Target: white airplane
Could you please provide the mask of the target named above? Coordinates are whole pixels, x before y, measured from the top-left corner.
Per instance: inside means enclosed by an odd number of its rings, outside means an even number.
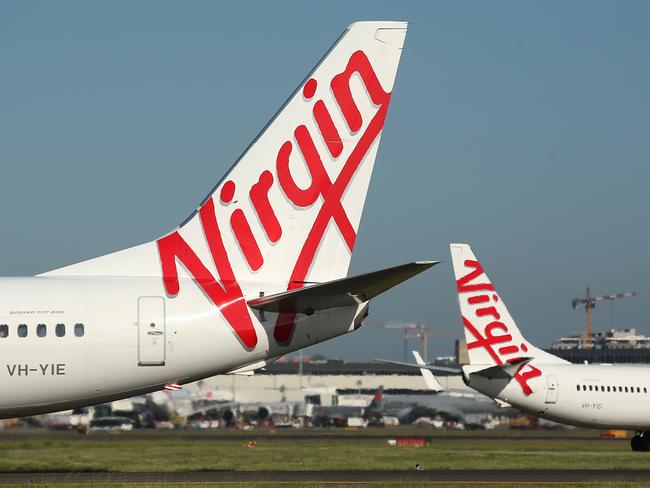
[[[366,316],[370,299],[436,263],[417,262],[350,278],[346,276],[407,29],[404,22],[363,22],[351,24],[214,189],[179,227],[154,241],[31,277],[0,278],[0,417],[26,416],[116,400],[180,385],[217,374],[255,370],[287,353],[356,330]]]
[[[479,262],[467,244],[450,244],[452,259],[470,363],[462,368],[464,381],[471,387],[503,403],[511,405],[525,412],[557,422],[588,428],[637,430],[631,442],[633,450],[648,450],[650,446],[648,439],[650,428],[650,368],[646,365],[572,364],[534,346],[524,338]]]
[[[394,415],[404,422],[413,421],[418,413],[428,417],[432,411],[441,413],[445,416],[464,420],[468,415],[479,416],[513,416],[516,410],[511,408],[504,408],[493,399],[477,391],[473,391],[469,389],[449,388],[444,387],[434,375],[432,371],[456,376],[463,374],[461,369],[426,363],[418,352],[413,349],[412,353],[415,363],[386,360],[376,360],[383,363],[409,367],[418,368],[429,390],[435,394],[399,395],[383,394],[384,400],[383,404],[385,410],[392,410]],[[380,403],[381,396],[375,398],[371,405],[376,406]]]

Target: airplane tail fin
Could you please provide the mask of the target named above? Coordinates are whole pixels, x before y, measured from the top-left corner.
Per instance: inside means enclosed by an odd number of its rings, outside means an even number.
[[[534,359],[538,362],[547,363],[565,363],[565,361],[532,345],[523,336],[502,300],[469,245],[465,244],[451,244],[450,246],[460,308],[467,346],[470,364],[489,365],[500,365],[526,358]]]
[[[369,405],[367,409],[370,411],[381,411],[383,408],[383,384],[376,389],[374,396]]]
[[[244,294],[259,291],[259,283],[277,283],[267,294],[301,287],[308,282],[325,282],[346,276],[350,261],[407,30],[407,22],[354,22],[340,37],[216,186],[179,228],[155,241],[45,273],[45,275],[130,276],[164,277],[166,290],[169,295],[177,294],[178,278],[192,278],[196,281],[214,282],[214,272],[222,283],[239,283]],[[255,289],[249,290],[245,283],[257,283]]]
[[[359,22],[351,25],[301,83],[278,112],[192,214],[174,231],[156,240],[121,251],[48,272],[42,276],[107,276],[160,278],[160,294],[194,303],[207,299],[220,310],[243,344],[250,349],[258,344],[254,323],[245,299],[300,288],[309,283],[332,281],[346,276],[350,262],[407,29],[406,22]],[[289,343],[293,325],[276,327],[274,337],[279,344]],[[293,324],[293,319],[282,316],[280,321]]]

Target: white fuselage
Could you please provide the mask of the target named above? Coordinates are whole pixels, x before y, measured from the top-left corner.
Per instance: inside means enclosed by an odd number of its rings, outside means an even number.
[[[250,312],[259,341],[251,351],[244,347],[220,312],[190,279],[182,283],[183,295],[173,298],[165,296],[161,278],[59,278],[0,278],[0,364],[0,418],[37,414],[99,403],[157,390],[170,383],[184,383],[280,357],[289,352],[356,329],[365,311],[365,304],[299,316],[290,346],[279,346],[272,338],[277,315]],[[65,324],[65,334],[57,337],[57,324]],[[75,324],[83,324],[83,336],[75,335]],[[18,330],[22,323],[26,325],[27,335],[20,338]],[[9,331],[4,338],[2,329]]]
[[[650,365],[558,364],[539,364],[533,361],[534,366],[542,371],[542,375],[529,383],[533,392],[526,396],[516,379],[489,379],[468,373],[479,370],[480,366],[467,366],[463,368],[468,384],[480,392],[508,403],[522,411],[561,423],[590,428],[615,428],[631,430],[650,430]]]

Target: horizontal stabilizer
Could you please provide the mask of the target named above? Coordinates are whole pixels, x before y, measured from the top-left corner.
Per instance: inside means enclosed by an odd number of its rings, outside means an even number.
[[[492,366],[475,372],[472,372],[471,375],[480,376],[490,379],[510,379],[514,377],[520,369],[521,367],[530,362],[533,358],[527,357],[529,358],[521,358],[499,365]]]
[[[270,359],[259,361],[246,365],[240,367],[234,370],[229,371],[225,374],[230,374],[248,376],[252,376],[256,371],[261,369],[275,362],[279,358],[270,358]]]
[[[317,311],[356,305],[365,302],[437,264],[437,261],[422,261],[402,265],[378,271],[309,286],[276,294],[252,299],[247,302],[250,307],[261,311],[273,313],[304,313],[309,315]]]

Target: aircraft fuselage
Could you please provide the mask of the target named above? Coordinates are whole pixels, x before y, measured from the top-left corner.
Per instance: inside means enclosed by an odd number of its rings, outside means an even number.
[[[272,338],[277,315],[250,313],[259,341],[253,349],[246,349],[221,314],[190,280],[183,285],[185,291],[182,298],[171,299],[164,294],[160,278],[58,278],[36,277],[32,278],[0,278],[0,384],[3,394],[0,400],[0,418],[38,414],[108,401],[158,390],[170,383],[183,383],[231,371],[247,365],[275,358],[292,351],[353,330],[360,323],[354,321],[364,306],[335,309],[307,316],[299,315],[291,345],[278,346]]]
[[[526,395],[516,380],[490,379],[481,376],[469,375],[469,386],[489,396],[504,401],[525,412],[561,423],[590,428],[612,428],[632,430],[650,430],[650,410],[646,407],[650,401],[650,365],[625,365],[539,364],[531,363],[543,373],[530,383],[531,393]]]

